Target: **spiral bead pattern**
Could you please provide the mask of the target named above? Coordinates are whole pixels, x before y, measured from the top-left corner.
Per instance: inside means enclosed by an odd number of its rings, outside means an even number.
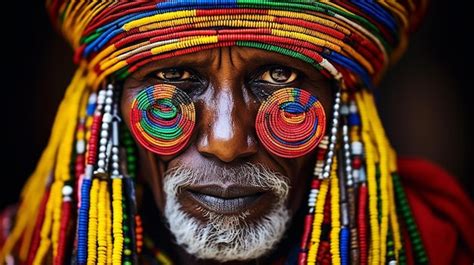
[[[131,123],[132,133],[141,145],[153,152],[162,155],[174,155],[183,149],[187,144],[190,138],[195,125],[195,108],[193,103],[187,94],[183,91],[174,86],[159,84],[147,88],[138,93],[131,105]]]
[[[297,88],[284,88],[276,91],[263,102],[258,112],[255,125],[257,134],[262,144],[271,152],[281,157],[290,158],[300,157],[312,151],[318,145],[325,133],[326,119],[324,109],[322,105],[315,96],[304,90]]]

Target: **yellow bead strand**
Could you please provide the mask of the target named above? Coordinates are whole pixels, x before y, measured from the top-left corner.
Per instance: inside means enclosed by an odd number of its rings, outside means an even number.
[[[97,258],[97,248],[98,218],[98,203],[99,183],[99,179],[94,179],[91,186],[90,193],[90,202],[89,215],[88,232],[87,265],[95,265]]]
[[[339,180],[337,174],[337,157],[334,157],[332,166],[331,170],[330,181],[331,219],[330,244],[331,259],[333,264],[341,264],[340,249],[340,233],[341,229],[340,216],[340,201]]]
[[[113,247],[112,228],[112,219],[113,215],[111,205],[112,204],[109,191],[106,189],[105,203],[106,207],[106,230],[105,228],[107,238],[106,243],[107,241],[107,255],[106,264],[112,264],[113,251]]]
[[[316,260],[320,241],[321,231],[321,227],[324,217],[324,206],[326,201],[326,197],[329,187],[329,178],[321,181],[319,192],[315,208],[314,221],[313,219],[311,238],[309,244],[309,248],[307,262],[308,265],[312,265],[316,264]]]
[[[97,229],[97,264],[102,265],[106,264],[107,260],[107,235],[108,231],[106,230],[107,214],[106,195],[107,197],[107,181],[103,180],[100,180],[99,183],[98,201],[97,212],[98,216]]]
[[[123,201],[122,184],[122,179],[118,178],[114,178],[112,181],[112,194],[113,202],[112,200],[113,212],[113,233],[114,237],[113,252],[113,256],[112,261],[114,265],[122,265],[122,255],[124,239],[122,228],[123,214],[122,199]]]

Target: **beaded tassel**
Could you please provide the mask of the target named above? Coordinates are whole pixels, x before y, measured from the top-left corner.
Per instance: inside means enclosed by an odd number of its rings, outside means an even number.
[[[324,179],[329,178],[331,170],[331,166],[335,155],[335,150],[336,146],[338,129],[339,123],[340,110],[341,98],[341,92],[337,91],[335,95],[331,125],[331,129],[329,139],[329,145],[324,168],[321,177]]]
[[[399,214],[403,217],[404,223],[408,232],[410,242],[412,245],[413,252],[415,259],[415,264],[428,264],[428,258],[425,250],[416,224],[414,220],[413,215],[409,206],[407,198],[401,183],[400,178],[396,173],[392,175],[397,204],[397,209],[399,209]]]
[[[308,214],[305,220],[305,228],[301,245],[301,251],[298,258],[298,262],[302,265],[305,261],[309,264],[315,264],[318,253],[319,244],[321,233],[320,228],[324,214],[325,193],[327,192],[327,185],[321,186],[322,185],[317,179],[328,179],[334,154],[337,137],[341,95],[341,91],[336,91],[333,109],[332,124],[329,137],[324,137],[319,146],[316,165],[314,170],[314,174],[316,178],[313,182],[308,203]],[[308,236],[310,233],[310,226],[312,231],[308,248]],[[324,188],[324,194],[323,198],[319,199],[323,189]],[[318,185],[320,188],[319,193],[317,190]],[[316,201],[320,202],[315,204]],[[311,227],[309,224],[312,223]],[[322,160],[326,157],[324,161]]]
[[[323,264],[327,265],[332,264],[331,245],[330,239],[331,225],[331,195],[329,192],[326,197],[323,214],[324,214],[321,230],[320,247],[319,245],[317,258],[316,260],[317,264]]]
[[[375,265],[380,263],[380,225],[378,221],[377,196],[377,184],[375,174],[375,152],[370,134],[370,126],[367,111],[364,103],[360,94],[356,93],[356,98],[362,122],[362,139],[364,143],[366,164],[369,205],[369,211],[371,244],[369,250],[369,262]]]
[[[107,196],[109,195],[107,191],[107,181],[103,180],[99,180],[98,198],[97,205],[97,237],[94,239],[92,239],[97,241],[97,264],[102,265],[107,263],[107,249],[108,251],[107,237],[108,233],[107,226],[108,213],[109,211],[107,203]]]
[[[92,180],[92,176],[97,157],[97,147],[99,134],[99,130],[102,119],[102,112],[105,99],[105,91],[100,91],[97,99],[97,103],[90,131],[90,137],[88,142],[88,146],[86,160],[87,161],[85,173],[82,183],[78,225],[78,245],[77,247],[78,251],[77,260],[78,264],[95,263],[96,257],[95,245],[96,243],[95,238],[97,235],[97,206],[98,180]]]
[[[137,263],[136,249],[135,222],[135,216],[137,215],[137,211],[133,179],[136,174],[136,154],[133,141],[130,134],[126,128],[123,128],[122,139],[123,145],[127,159],[122,161],[122,166],[125,176],[124,181],[125,185],[124,190],[128,196],[124,196],[125,211],[124,215],[123,228],[125,234],[124,257],[124,263],[127,264]]]
[[[343,92],[341,97],[342,101],[341,113],[342,123],[342,151],[340,168],[340,172],[341,179],[340,183],[341,197],[341,221],[343,226],[341,230],[341,264],[349,264],[349,259],[351,255],[353,262],[358,262],[357,237],[355,226],[355,212],[354,183],[352,173],[351,159],[349,138],[348,119],[349,112],[347,92]]]
[[[347,118],[348,124],[350,128],[349,131],[351,158],[352,176],[354,180],[354,184],[357,184],[357,189],[353,189],[354,194],[353,198],[354,204],[352,202],[354,214],[354,226],[351,230],[351,244],[352,248],[351,261],[352,264],[367,264],[368,250],[366,217],[367,209],[367,188],[366,183],[365,170],[362,165],[363,155],[363,145],[361,141],[360,131],[361,121],[360,117],[358,113],[357,106],[353,98],[349,99],[349,112]]]
[[[314,177],[312,181],[309,195],[308,204],[308,212],[305,218],[304,225],[304,229],[301,241],[300,247],[300,251],[298,259],[298,264],[304,264],[307,260],[309,238],[310,240],[311,227],[314,219],[316,203],[318,200],[320,192],[321,181],[319,180],[319,176],[322,174],[323,170],[325,154],[328,146],[328,137],[325,136],[318,145],[316,163],[314,171]]]
[[[325,206],[327,191],[328,193],[329,180],[322,180],[315,208],[315,212],[313,221],[312,226],[311,238],[310,240],[307,260],[307,264],[316,264],[316,259],[318,255],[318,251],[321,233],[321,225],[323,221],[324,215],[324,204]]]
[[[30,251],[26,264],[32,264],[35,257],[40,244],[40,232],[44,219],[45,212],[46,208],[46,204],[49,198],[50,191],[46,190],[44,195],[43,196],[40,206],[38,219],[36,221],[34,232],[30,248]]]
[[[71,180],[70,163],[72,156],[72,150],[74,139],[74,133],[77,121],[74,119],[69,119],[66,117],[78,117],[80,107],[85,88],[85,83],[83,79],[80,79],[82,72],[78,71],[75,81],[68,92],[65,96],[63,114],[64,121],[62,134],[64,143],[58,147],[55,167],[53,172],[54,176],[54,180],[51,186],[48,201],[46,205],[45,215],[45,219],[42,225],[40,235],[41,241],[35,256],[33,260],[33,264],[38,264],[42,263],[47,253],[51,249],[54,257],[58,256],[58,250],[65,251],[64,245],[60,245],[61,223],[61,217],[66,218],[70,215],[67,213],[62,216],[62,210],[68,210],[67,206],[62,207],[62,202],[70,200],[71,193],[69,188],[64,189],[65,193],[63,195],[63,186]]]
[[[98,204],[99,182],[98,178],[92,181],[92,185],[90,189],[90,204],[89,213],[88,217],[89,219],[87,230],[88,228],[87,241],[87,246],[85,247],[87,251],[86,256],[88,265],[96,264],[97,258],[97,250],[96,245],[97,247],[98,224],[98,210],[97,206]],[[83,201],[81,205],[85,202]]]
[[[120,173],[120,164],[119,141],[119,127],[117,99],[115,103],[113,107],[113,114],[114,118],[112,124],[112,163],[111,168],[112,172],[111,179],[112,177],[113,217],[113,255],[112,259],[114,265],[122,264],[122,256],[124,240],[123,227],[123,217],[124,213],[123,204],[123,184],[122,177],[123,177]]]
[[[101,90],[98,95],[91,126],[90,129],[90,136],[87,145],[86,164],[85,171],[81,187],[80,205],[79,212],[77,232],[77,262],[79,265],[95,263],[96,254],[95,249],[95,239],[97,231],[96,224],[97,226],[97,202],[98,184],[96,179],[92,180],[94,166],[97,160],[97,156],[99,136],[99,130],[101,125],[103,106],[105,102],[105,91]],[[92,112],[91,111],[90,107],[94,106],[94,98],[91,98],[88,107],[88,113]]]
[[[97,168],[94,173],[95,178],[99,179],[98,210],[97,239],[97,264],[105,264],[111,259],[111,249],[112,247],[108,238],[110,231],[109,227],[111,214],[110,203],[109,204],[110,196],[108,191],[109,173],[109,166],[112,149],[112,143],[110,137],[110,129],[113,118],[112,114],[113,94],[113,86],[109,84],[105,92],[105,102],[101,125],[99,153],[98,154]]]

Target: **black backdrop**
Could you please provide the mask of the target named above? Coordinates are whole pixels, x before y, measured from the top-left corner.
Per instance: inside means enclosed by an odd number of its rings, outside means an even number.
[[[466,91],[471,89],[469,67],[472,60],[471,45],[464,36],[472,32],[467,29],[470,15],[467,9],[459,5],[449,5],[441,1],[432,1],[426,20],[412,40],[408,51],[400,61],[387,75],[377,93],[381,113],[384,123],[392,142],[401,155],[416,156],[427,158],[439,164],[458,177],[472,196],[474,189],[473,180],[471,175],[474,163],[470,162],[472,139],[470,135],[469,125],[472,121],[470,109],[472,102]],[[66,44],[51,27],[44,8],[43,1],[11,1],[7,4],[2,4],[2,49],[1,56],[3,64],[1,77],[2,129],[5,133],[1,142],[1,155],[0,209],[18,200],[18,195],[25,180],[33,170],[42,150],[46,144],[54,115],[59,102],[73,72],[72,52]]]

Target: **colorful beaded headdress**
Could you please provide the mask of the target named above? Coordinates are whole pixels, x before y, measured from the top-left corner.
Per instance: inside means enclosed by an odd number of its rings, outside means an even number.
[[[154,61],[218,47],[237,46],[257,48],[297,58],[315,67],[337,83],[332,115],[327,114],[327,130],[316,151],[317,160],[311,185],[308,189],[307,212],[297,260],[290,264],[310,264],[331,262],[335,264],[390,264],[407,261],[403,241],[410,241],[416,263],[427,263],[427,257],[397,174],[395,154],[386,137],[378,116],[371,91],[389,64],[403,52],[408,36],[424,12],[426,4],[423,0],[386,1],[236,0],[85,1],[48,0],[47,5],[51,17],[74,48],[78,69],[59,108],[49,142],[35,170],[24,189],[16,221],[10,236],[0,253],[2,261],[14,252],[27,264],[42,264],[51,254],[53,264],[63,264],[69,256],[78,264],[135,264],[144,244],[140,218],[137,212],[134,195],[135,159],[132,138],[126,129],[122,128],[117,105],[120,92],[115,85],[145,64]],[[165,255],[158,255],[158,262],[169,264]],[[408,233],[400,233],[403,227]]]

